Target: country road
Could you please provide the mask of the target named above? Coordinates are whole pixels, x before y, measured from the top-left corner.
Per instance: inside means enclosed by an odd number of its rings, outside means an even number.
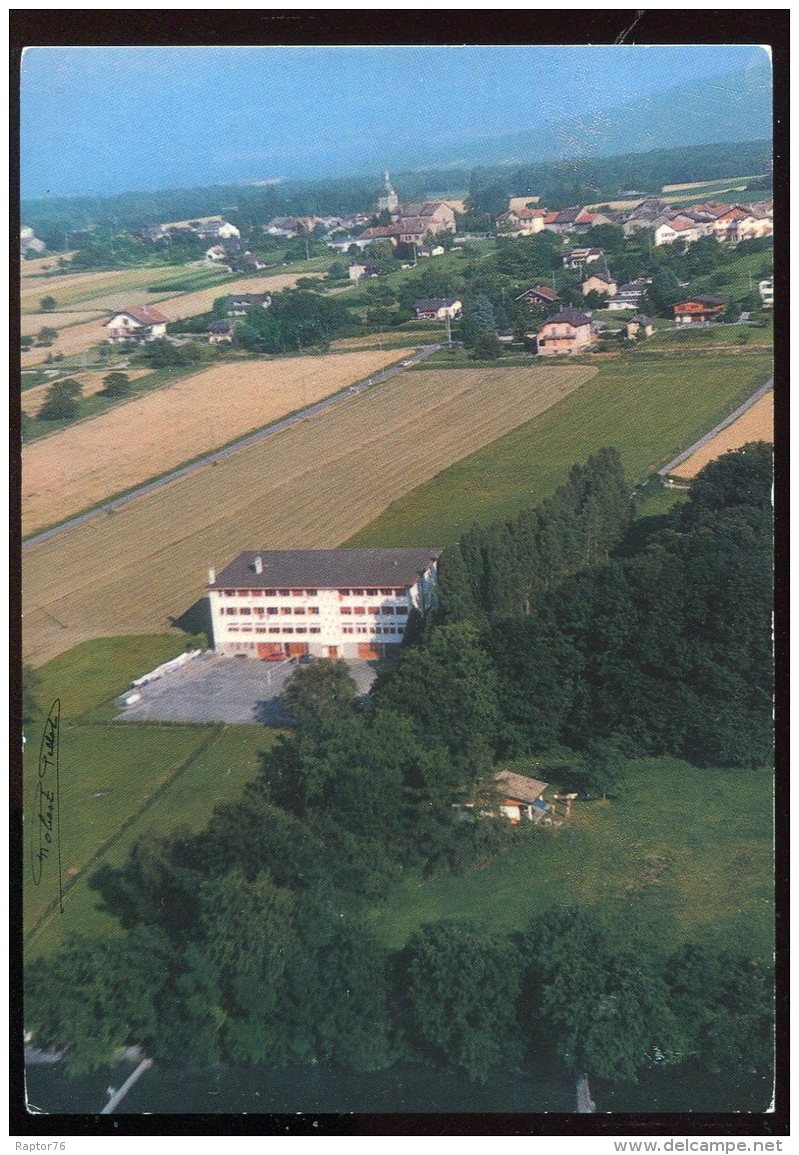
[[[388,367],[334,395],[307,407],[262,429],[241,438],[161,477],[105,502],[58,525],[27,538],[22,544],[22,550],[51,539],[69,530],[152,492],[176,480],[221,460],[249,446],[284,430],[310,417],[347,401],[351,396],[383,383],[403,372],[405,368],[420,364],[445,346],[441,344],[419,346],[416,352],[399,364]]]

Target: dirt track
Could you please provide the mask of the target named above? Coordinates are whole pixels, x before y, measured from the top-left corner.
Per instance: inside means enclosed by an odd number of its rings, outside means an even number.
[[[99,416],[83,421],[23,449],[23,527],[26,535],[54,520],[59,520],[174,467],[332,393],[409,354],[409,348],[267,361],[252,361],[215,366],[126,402]],[[23,395],[44,393],[45,385]]]
[[[735,421],[720,432],[709,441],[702,445],[687,459],[670,470],[670,476],[686,480],[692,480],[703,467],[726,452],[737,449],[750,442],[761,441],[773,443],[774,433],[773,390],[762,397]]]

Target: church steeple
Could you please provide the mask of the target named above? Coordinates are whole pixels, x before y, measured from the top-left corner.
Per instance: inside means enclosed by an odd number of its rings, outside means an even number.
[[[388,171],[386,169],[383,174],[384,182],[384,190],[383,194],[378,200],[377,205],[378,211],[388,210],[389,212],[393,212],[397,208],[399,203],[397,195],[391,184]]]

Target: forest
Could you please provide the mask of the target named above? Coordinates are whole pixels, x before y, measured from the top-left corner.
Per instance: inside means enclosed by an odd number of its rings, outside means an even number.
[[[632,1083],[655,1062],[695,1066],[698,1072],[768,1073],[772,1060],[773,1002],[771,972],[746,951],[691,941],[665,953],[647,920],[617,902],[550,911],[546,919],[499,935],[450,919],[420,926],[401,949],[388,950],[366,916],[410,872],[462,872],[498,855],[518,833],[501,819],[462,820],[455,803],[480,799],[491,805],[494,762],[506,751],[547,751],[557,742],[584,754],[580,780],[562,782],[588,795],[613,792],[613,767],[636,752],[670,752],[701,766],[762,767],[771,763],[771,449],[759,443],[710,463],[692,485],[689,499],[665,515],[637,520],[615,449],[595,453],[550,499],[505,523],[470,531],[442,556],[439,606],[433,620],[415,622],[395,666],[382,673],[364,705],[344,664],[324,660],[298,668],[284,691],[284,706],[295,724],[262,759],[260,773],[237,802],[217,807],[205,831],[140,839],[123,866],[98,869],[92,881],[100,902],[117,918],[122,933],[99,939],[72,937],[57,955],[32,962],[26,972],[25,1017],[38,1046],[66,1048],[66,1070],[76,1074],[108,1063],[118,1046],[137,1044],[161,1064],[330,1062],[360,1072],[419,1057],[484,1081],[501,1069],[554,1069]]]

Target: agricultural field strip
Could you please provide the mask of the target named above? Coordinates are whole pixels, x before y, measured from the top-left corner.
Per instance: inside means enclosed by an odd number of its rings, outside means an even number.
[[[105,311],[142,303],[158,304],[158,310],[172,322],[210,311],[215,299],[234,289],[238,292],[274,292],[294,286],[302,273],[287,273],[268,276],[252,277],[222,282],[205,289],[163,297],[159,294],[145,294],[142,288],[153,280],[142,279],[140,288],[125,282],[121,287],[102,295],[96,292],[95,297],[75,295],[73,303],[95,303]],[[79,353],[104,339],[103,322],[99,321],[73,326],[59,334],[59,338],[50,349],[37,349],[21,355],[22,366],[38,364],[44,360],[48,352],[60,352],[66,355]],[[43,326],[47,314],[36,313]],[[36,289],[36,301],[37,311],[40,291]],[[179,278],[180,269],[172,273],[175,279]],[[108,276],[108,274],[87,274],[87,276]],[[61,305],[68,303],[58,300]]]
[[[199,371],[169,386],[149,392],[23,448],[22,518],[25,535],[52,522],[56,510],[60,521],[110,496],[144,482],[204,453],[332,394],[351,383],[375,373],[413,350],[401,349],[219,365]]]
[[[770,392],[773,393],[774,381],[772,377],[749,398],[685,451],[657,471],[659,475],[665,477],[674,472],[675,468],[695,455],[701,448],[705,447],[723,431],[736,422]],[[771,404],[773,414],[773,397]],[[773,416],[772,418],[772,434],[773,432]]]
[[[164,631],[203,596],[206,566],[224,563],[254,542],[273,548],[322,548],[336,546],[355,530],[370,522],[386,505],[456,461],[544,411],[595,375],[594,367],[549,367],[539,370],[475,370],[404,374],[380,389],[363,394],[227,458],[216,468],[204,468],[124,507],[119,513],[84,523],[57,538],[29,547],[23,557],[24,648],[26,660],[38,664],[91,636]]]
[[[759,441],[773,442],[774,428],[773,393],[771,389],[733,421],[723,426],[711,437],[693,451],[688,458],[670,470],[671,476],[688,480],[693,479],[704,466],[727,451],[737,449],[750,442]]]
[[[68,377],[77,381],[81,384],[84,398],[92,396],[104,390],[104,379],[112,370],[110,367],[102,370],[78,371],[60,374],[62,379]],[[34,415],[44,402],[46,392],[54,382],[50,382],[32,387],[23,391],[21,395],[21,407],[23,412]],[[124,370],[130,381],[134,381],[151,374],[153,370],[146,368]]]
[[[96,322],[106,315],[100,310],[82,310],[78,311],[63,311],[48,313],[38,313],[34,315],[24,315],[21,319],[21,336],[34,338],[42,328],[46,327],[60,330],[74,326],[81,323]]]

